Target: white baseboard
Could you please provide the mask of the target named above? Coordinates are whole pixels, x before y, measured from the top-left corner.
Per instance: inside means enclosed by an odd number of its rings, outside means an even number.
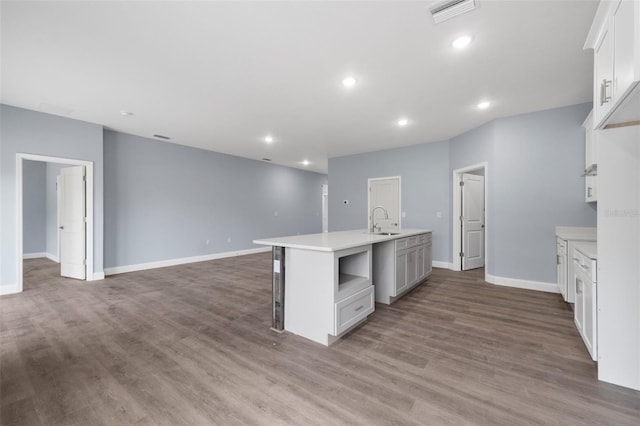
[[[551,283],[518,279],[502,277],[499,277],[487,274],[485,278],[487,282],[496,285],[519,288],[554,293],[560,293],[557,283]]]
[[[259,248],[210,254],[183,258],[171,259],[153,262],[115,267],[105,268],[103,273],[107,276],[122,273],[145,270],[185,264],[212,260],[247,255],[272,251],[271,247],[265,247],[263,248]]]
[[[23,255],[23,259],[28,259],[45,258],[47,254],[43,252],[39,252],[35,253],[24,253]]]
[[[88,281],[92,281],[103,280],[105,279],[105,272],[94,272],[92,276]]]
[[[14,294],[22,292],[17,283],[12,284],[0,286],[0,296]]]
[[[48,253],[47,252],[45,257],[57,263],[60,263],[58,257],[53,255],[53,254]]]
[[[452,263],[440,261],[434,261],[436,260],[432,261],[432,266],[437,268],[452,269],[453,266]]]

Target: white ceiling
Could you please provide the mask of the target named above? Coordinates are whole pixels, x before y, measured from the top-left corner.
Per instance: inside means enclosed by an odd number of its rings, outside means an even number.
[[[480,0],[478,9],[436,26],[426,8],[432,1],[340,2],[297,1],[279,2],[1,2],[1,103],[106,125],[110,129],[147,137],[157,134],[170,136],[172,142],[254,159],[271,158],[276,164],[327,172],[327,158],[447,139],[498,117],[591,101],[592,53],[581,50],[597,6],[595,1],[500,1]],[[460,34],[471,34],[475,41],[461,52],[449,44]],[[346,75],[354,75],[359,83],[349,91],[340,82]],[[480,112],[475,105],[486,98],[493,103],[489,109]],[[393,123],[401,116],[409,117],[409,125],[401,129]],[[270,133],[276,140],[268,146],[260,139]],[[136,113],[131,117],[120,116],[121,109]],[[312,163],[306,168],[300,162],[306,158]]]

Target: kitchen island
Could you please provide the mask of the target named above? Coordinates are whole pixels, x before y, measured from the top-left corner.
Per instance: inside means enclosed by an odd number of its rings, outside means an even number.
[[[273,246],[274,304],[274,329],[288,331],[328,346],[362,322],[375,310],[375,301],[389,304],[428,277],[431,271],[431,230],[421,229],[404,229],[390,233],[373,233],[366,230],[355,230],[254,240],[255,244]]]

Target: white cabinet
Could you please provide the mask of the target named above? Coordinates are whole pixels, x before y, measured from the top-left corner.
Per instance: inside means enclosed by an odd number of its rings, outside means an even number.
[[[594,48],[594,113],[593,124],[595,128],[602,128],[608,125],[635,121],[640,120],[640,53],[640,2],[636,0],[617,0],[613,1],[601,1],[584,48]]]
[[[432,241],[430,232],[410,237],[375,244],[373,248],[373,282],[375,290],[375,301],[382,303],[389,304],[401,295],[428,277],[432,273],[431,250]]]
[[[574,322],[592,359],[597,361],[597,329],[596,325],[597,321],[596,266],[595,254],[586,255],[589,253],[595,253],[595,244],[591,243],[579,243],[573,250],[572,259],[575,271],[575,277],[573,283],[575,291]]]
[[[584,121],[583,126],[585,129],[585,169],[584,173],[585,183],[585,202],[597,202],[597,165],[598,139],[598,132],[593,129],[593,110]]]

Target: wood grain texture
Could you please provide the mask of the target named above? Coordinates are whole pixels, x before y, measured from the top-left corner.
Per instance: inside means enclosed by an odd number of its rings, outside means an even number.
[[[105,280],[91,283],[60,278],[58,265],[46,259],[25,260],[25,293],[0,298],[0,424],[5,425],[154,425],[261,424],[324,425],[347,424],[379,425],[460,424],[512,425],[529,424],[583,424],[640,425],[640,393],[597,381],[596,364],[592,362],[574,326],[572,313],[559,295],[490,285],[482,281],[483,271],[455,272],[435,268],[432,277],[393,305],[378,305],[368,321],[328,348],[288,333],[278,334],[270,331],[271,309],[270,253],[266,253],[111,276]]]

